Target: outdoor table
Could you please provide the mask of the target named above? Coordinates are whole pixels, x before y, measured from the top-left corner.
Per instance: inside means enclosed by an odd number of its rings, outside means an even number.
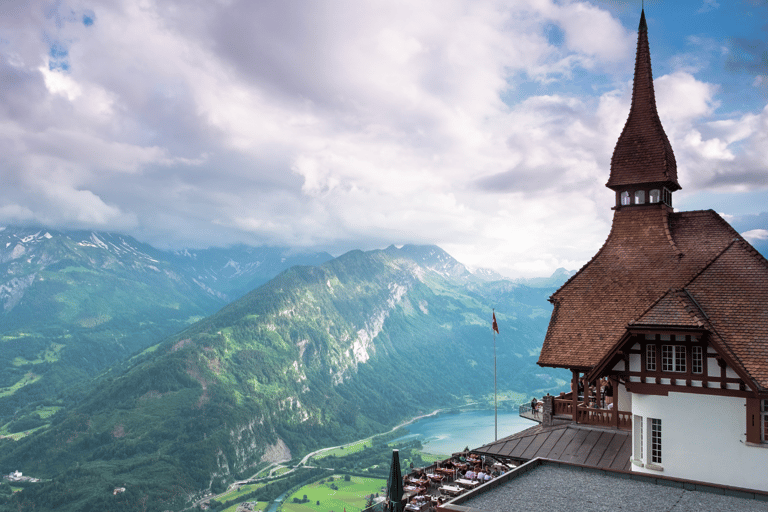
[[[471,489],[476,487],[481,484],[480,483],[479,481],[474,480],[460,479],[456,479],[454,482],[460,485]]]
[[[446,485],[439,488],[442,494],[443,493],[453,495],[457,495],[463,492],[464,490],[463,488],[456,486]]]

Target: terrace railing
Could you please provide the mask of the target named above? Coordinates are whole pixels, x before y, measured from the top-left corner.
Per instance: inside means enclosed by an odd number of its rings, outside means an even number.
[[[571,398],[566,396],[565,398],[559,397],[554,399],[554,416],[568,416],[573,418],[577,423],[600,426],[611,427],[617,427],[621,429],[631,430],[631,413],[626,411],[617,411],[613,409],[607,409],[585,406],[584,402],[578,402],[574,418],[573,402]],[[542,421],[541,412],[533,413],[530,404],[524,404],[519,407],[519,416],[538,421]],[[618,419],[613,416],[618,414]]]

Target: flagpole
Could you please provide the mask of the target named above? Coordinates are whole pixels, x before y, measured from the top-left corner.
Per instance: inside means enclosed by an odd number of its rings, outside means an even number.
[[[498,439],[498,428],[497,405],[497,381],[496,358],[496,345],[495,341],[496,337],[496,329],[491,329],[493,330],[494,352],[494,402],[495,424],[495,441],[499,440]],[[496,325],[495,318],[495,308],[493,311],[494,325]]]

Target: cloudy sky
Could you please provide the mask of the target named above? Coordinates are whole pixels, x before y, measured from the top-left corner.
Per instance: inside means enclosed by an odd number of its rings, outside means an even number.
[[[222,246],[239,242],[327,250],[333,254],[405,243],[438,244],[468,266],[491,268],[510,276],[548,275],[558,267],[578,268],[598,250],[609,232],[614,196],[606,187],[611,153],[628,114],[640,0],[220,0],[52,1],[0,1],[0,223],[119,231],[162,248]],[[768,4],[767,0],[647,0],[645,4],[659,113],[676,155],[682,189],[673,199],[678,210],[715,208],[757,244],[768,243]]]

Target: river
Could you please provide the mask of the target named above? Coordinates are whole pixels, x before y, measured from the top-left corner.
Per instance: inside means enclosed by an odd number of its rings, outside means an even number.
[[[404,427],[409,433],[398,440],[418,439],[422,442],[425,452],[440,455],[448,455],[462,450],[466,447],[473,449],[494,441],[494,410],[470,410],[442,413],[420,419]],[[501,410],[498,414],[498,438],[502,438],[536,425],[533,421],[522,418],[516,413]]]

